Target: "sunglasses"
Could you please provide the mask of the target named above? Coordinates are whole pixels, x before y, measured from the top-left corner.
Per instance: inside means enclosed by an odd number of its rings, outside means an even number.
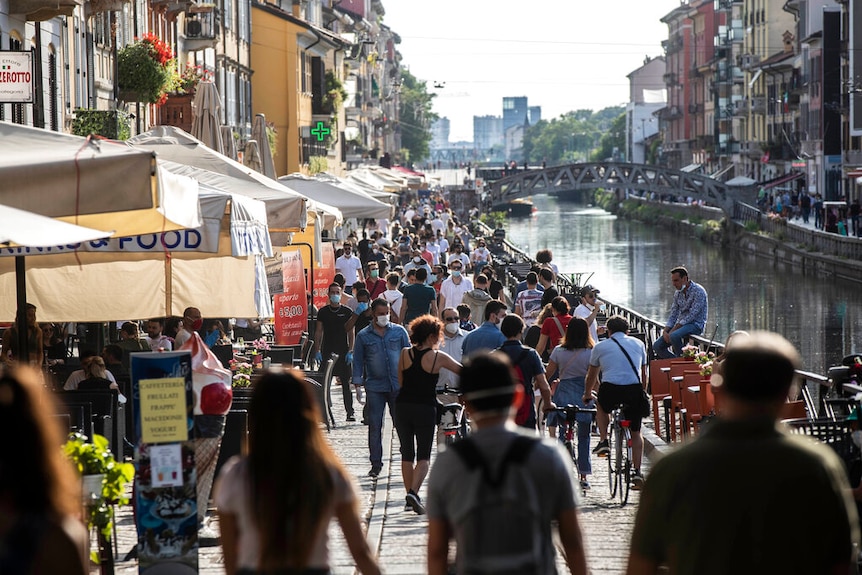
[[[446,317],[445,316],[444,321],[449,322],[455,322],[459,321],[459,317]]]

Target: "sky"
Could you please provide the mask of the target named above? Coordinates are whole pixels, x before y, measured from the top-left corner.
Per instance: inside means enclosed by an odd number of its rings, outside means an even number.
[[[661,41],[667,38],[667,26],[659,20],[681,4],[678,0],[382,0],[385,11],[383,22],[402,38],[397,48],[403,58],[401,64],[419,79],[427,82],[428,91],[437,95],[433,107],[437,114],[450,120],[450,142],[472,141],[472,117],[487,115],[501,116],[503,96],[527,96],[529,106],[541,106],[543,119],[549,120],[576,109],[599,110],[608,106],[623,105],[628,101],[628,74],[642,65],[646,57],[662,56]]]

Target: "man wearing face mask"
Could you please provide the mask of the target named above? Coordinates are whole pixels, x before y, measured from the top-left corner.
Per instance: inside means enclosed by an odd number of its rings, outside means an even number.
[[[464,294],[473,289],[473,282],[463,274],[464,265],[460,258],[451,257],[449,263],[450,277],[443,281],[440,288],[440,306],[445,307],[448,305],[454,307],[462,302]]]
[[[345,243],[343,247],[343,254],[335,262],[335,271],[344,276],[346,285],[350,286],[357,281],[364,281],[364,276],[362,270],[362,264],[359,258],[352,255],[352,247],[349,243]],[[350,293],[350,287],[346,289]]]
[[[467,333],[460,329],[460,317],[458,311],[452,307],[447,307],[441,313],[441,318],[444,323],[443,340],[438,349],[449,355],[456,361],[460,363],[463,355],[462,346]],[[438,379],[437,387],[438,393],[438,400],[445,404],[459,401],[458,395],[453,393],[440,394],[440,391],[445,389],[454,390],[459,390],[459,376],[446,368],[441,368]],[[445,450],[445,434],[442,428],[438,426],[437,437],[438,452]]]
[[[421,251],[415,249],[413,252],[412,258],[407,264],[403,266],[404,275],[412,269],[426,269],[426,282],[431,273],[431,268],[428,262],[422,258]]]
[[[329,305],[322,307],[318,312],[314,341],[316,354],[315,359],[322,364],[333,352],[339,356],[334,368],[333,374],[339,378],[342,389],[347,422],[355,422],[352,393],[350,387],[350,365],[353,361],[354,333],[352,329],[347,330],[347,325],[353,314],[351,309],[341,304],[342,296],[339,284],[333,283],[328,288]]]
[[[462,357],[466,357],[479,350],[491,350],[496,349],[502,345],[506,340],[499,327],[506,315],[506,304],[498,300],[491,300],[486,305],[484,311],[484,323],[466,336],[462,345]]]
[[[188,307],[183,311],[182,327],[178,332],[175,338],[174,349],[179,349],[186,341],[192,337],[192,333],[200,330],[203,325],[203,320],[202,315],[199,309],[195,307]]]
[[[386,281],[380,277],[379,264],[375,261],[370,261],[367,267],[367,274],[365,282],[365,287],[368,291],[372,300],[380,296],[386,289]]]
[[[369,426],[368,439],[371,468],[368,475],[375,478],[380,474],[383,464],[382,429],[386,405],[389,405],[390,417],[394,412],[396,399],[400,388],[399,383],[398,363],[401,349],[411,346],[406,329],[401,326],[390,322],[390,305],[383,297],[372,301],[370,309],[375,321],[357,334],[355,344],[355,354],[353,364],[353,383],[358,386],[364,386],[366,394],[366,420]]]

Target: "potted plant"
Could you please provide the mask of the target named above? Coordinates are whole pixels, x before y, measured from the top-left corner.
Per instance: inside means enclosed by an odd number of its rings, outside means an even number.
[[[120,99],[126,101],[138,101],[162,105],[170,92],[176,91],[180,80],[175,59],[170,46],[153,34],[146,34],[139,40],[120,49],[117,54],[117,82],[120,92]]]
[[[87,522],[90,529],[96,527],[106,540],[110,540],[113,524],[113,504],[127,504],[126,487],[134,478],[134,465],[117,462],[110,450],[107,438],[95,433],[91,443],[84,434],[72,433],[63,447],[65,454],[74,464],[82,476],[82,481],[92,487],[85,501],[88,511]],[[93,558],[98,563],[98,553]]]
[[[242,389],[247,389],[251,387],[251,376],[253,372],[253,365],[246,362],[240,362],[234,359],[230,361],[230,367],[233,372],[232,383],[233,390]]]

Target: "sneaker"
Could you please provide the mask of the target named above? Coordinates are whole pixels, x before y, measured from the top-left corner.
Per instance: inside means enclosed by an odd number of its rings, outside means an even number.
[[[406,499],[406,502],[404,507],[404,511],[412,511],[413,509],[412,504],[411,506],[409,495]]]
[[[355,422],[356,420],[355,416],[352,414],[348,415],[347,414],[346,421],[349,422]]]
[[[584,479],[583,479],[581,480],[580,481],[580,486],[583,491],[591,490],[591,486],[588,480]]]
[[[419,515],[423,515],[427,512],[419,497],[416,493],[409,492],[406,497],[407,502],[415,513]]]
[[[600,437],[600,433],[596,424],[594,422],[591,426],[591,436],[594,437]]]
[[[607,439],[599,442],[596,446],[592,451],[592,453],[600,457],[606,457],[610,452],[609,443]]]
[[[643,476],[640,471],[635,471],[631,477],[632,490],[638,491],[642,489],[645,481]]]
[[[377,478],[381,472],[382,470],[382,466],[380,466],[374,465],[368,473],[368,476],[373,478]]]

